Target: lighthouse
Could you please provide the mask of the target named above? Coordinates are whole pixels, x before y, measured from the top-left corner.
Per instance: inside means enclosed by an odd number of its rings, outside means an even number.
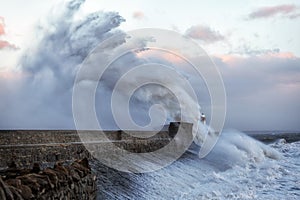
[[[206,115],[205,117],[204,113],[201,113],[200,121],[205,125],[206,125]]]

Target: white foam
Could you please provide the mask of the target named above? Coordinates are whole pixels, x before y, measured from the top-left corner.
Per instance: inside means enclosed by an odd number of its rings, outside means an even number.
[[[278,159],[281,157],[280,153],[271,147],[266,145],[261,142],[254,139],[239,131],[229,130],[231,131],[226,131],[222,132],[216,144],[212,150],[205,159],[212,163],[213,165],[218,166],[219,169],[226,169],[233,166],[238,165],[244,165],[249,162],[255,163],[264,161],[267,158]],[[210,135],[206,136],[210,138]]]

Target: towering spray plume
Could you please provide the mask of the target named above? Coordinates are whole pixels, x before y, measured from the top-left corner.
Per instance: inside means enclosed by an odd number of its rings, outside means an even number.
[[[71,102],[72,88],[76,71],[81,63],[87,55],[97,44],[113,34],[120,31],[116,29],[124,20],[117,12],[95,12],[76,20],[74,19],[84,0],[75,0],[64,3],[53,8],[46,20],[37,27],[32,39],[33,43],[25,52],[19,63],[20,69],[20,73],[24,75],[20,80],[10,83],[10,80],[1,80],[11,85],[8,91],[2,91],[0,96],[4,95],[3,102],[7,98],[8,104],[13,106],[6,106],[5,101],[3,104],[0,126],[5,128],[74,128],[71,109]]]

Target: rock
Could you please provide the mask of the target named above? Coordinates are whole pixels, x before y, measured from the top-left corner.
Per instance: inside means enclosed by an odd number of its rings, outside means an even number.
[[[56,171],[53,170],[48,168],[46,169],[41,173],[48,176],[51,183],[52,185],[53,183],[54,187],[57,187],[58,185],[58,181],[59,181]]]
[[[9,186],[9,188],[13,195],[13,198],[16,200],[24,200],[21,194],[21,191],[18,189],[12,186]]]
[[[31,173],[39,173],[41,170],[40,165],[38,163],[34,163],[33,165],[33,169],[32,167]]]
[[[72,163],[72,168],[73,166],[78,173],[79,173],[80,177],[83,177],[90,173],[91,171],[89,167],[87,164],[88,167],[85,167],[86,163],[85,165],[85,161],[76,161]]]
[[[2,188],[3,192],[4,190],[5,196],[6,198],[3,199],[12,200],[14,199],[13,196],[13,195],[8,186],[9,185],[6,185],[4,181],[3,181],[1,177],[0,178],[0,188]]]
[[[60,185],[65,186],[66,186],[69,180],[72,179],[69,175],[69,173],[67,169],[63,166],[59,164],[58,166],[57,163],[54,167],[54,171],[55,171],[59,178],[59,180],[58,180]]]
[[[17,169],[17,165],[16,165],[15,161],[11,161],[11,162],[7,164],[9,169]]]
[[[84,159],[76,161],[74,162],[77,162],[84,167],[88,169],[90,169],[89,163],[87,158],[84,158]]]
[[[6,177],[3,181],[0,175],[0,200],[4,200],[17,199],[21,200],[40,199],[81,199],[96,199],[96,190],[95,177],[92,173],[87,159],[74,161],[71,165],[64,165],[60,162],[55,163],[54,167],[41,170],[39,164],[34,164],[33,169],[27,170],[19,169],[12,169],[15,170],[24,175],[18,175],[15,173],[16,177]],[[27,172],[27,174],[23,174],[23,173]],[[10,172],[12,171],[11,167]]]
[[[49,189],[52,188],[50,189],[54,188],[54,186],[51,182],[48,176],[44,175],[34,174],[28,174],[30,175],[26,175],[30,178],[37,181],[38,185],[39,184],[41,188]]]
[[[5,198],[6,200],[6,196],[4,190],[3,191],[2,187],[0,187],[0,199],[4,200]]]
[[[30,189],[31,188],[25,185],[21,185],[18,189],[22,190],[21,191],[21,194],[22,196],[25,200],[30,199],[33,197],[32,190]]]
[[[69,165],[67,168],[69,172],[69,175],[72,177],[73,181],[78,182],[80,181],[80,176],[76,170],[75,171],[73,167],[69,167]]]
[[[6,183],[7,184],[11,186],[18,187],[21,185],[21,180],[19,179],[9,179],[5,181]]]
[[[27,185],[32,190],[33,194],[37,194],[38,193],[40,189],[40,185],[38,183],[36,179],[34,179],[27,175],[23,175],[25,176],[20,176],[16,178],[19,179],[20,179],[23,185]]]
[[[56,164],[55,162],[54,168],[55,170],[60,172],[67,176],[68,174],[68,169],[67,171],[66,167],[63,166],[61,162],[57,162]]]

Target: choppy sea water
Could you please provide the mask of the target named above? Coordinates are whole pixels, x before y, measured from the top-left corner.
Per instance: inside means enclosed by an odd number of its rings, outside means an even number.
[[[93,168],[98,174],[98,199],[265,199],[300,199],[300,141],[292,143],[285,143],[282,139],[276,142],[268,145],[268,146],[281,154],[280,159],[276,160],[267,157],[263,159],[247,159],[243,157],[243,163],[235,158],[245,154],[245,150],[240,154],[236,155],[237,150],[230,151],[219,144],[219,148],[205,159],[200,159],[197,154],[198,148],[195,144],[179,159],[169,166],[155,172],[140,174],[124,173],[111,169],[106,171],[96,160],[93,164]],[[246,140],[245,145],[254,145],[247,142],[247,138],[242,137],[243,141]],[[257,148],[255,145],[249,148]],[[224,154],[224,150],[230,152]],[[234,149],[235,145],[229,148]]]

